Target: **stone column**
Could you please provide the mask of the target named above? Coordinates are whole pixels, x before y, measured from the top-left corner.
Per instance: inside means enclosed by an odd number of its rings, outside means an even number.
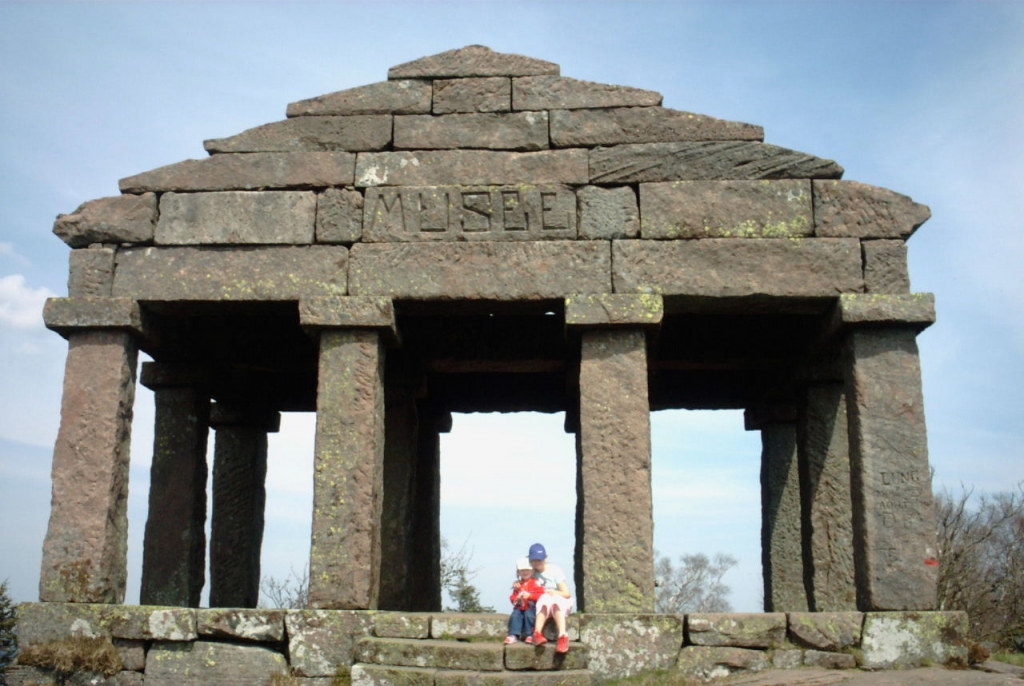
[[[319,362],[314,474],[314,504],[310,564],[310,605],[316,608],[343,609],[377,609],[380,589],[381,533],[385,423],[384,398],[384,337],[394,330],[394,313],[389,299],[366,297],[322,298],[300,300],[300,323],[319,332]]]
[[[64,378],[60,426],[53,454],[51,512],[42,555],[39,597],[44,602],[123,603],[125,594],[127,538],[127,505],[130,435],[134,400],[138,349],[136,339],[142,331],[142,318],[137,302],[111,298],[69,298],[48,300],[44,312],[45,324],[67,338],[69,345]]]
[[[210,607],[256,608],[259,600],[261,547],[263,538],[266,495],[267,449],[267,433],[280,430],[280,413],[265,408],[218,402],[212,408],[210,424],[215,430],[210,557]]]
[[[412,519],[415,523],[416,530],[411,539],[409,567],[416,572],[410,575],[409,584],[410,603],[408,611],[437,612],[442,609],[442,594],[440,574],[441,554],[440,510],[440,434],[450,432],[452,425],[451,413],[438,407],[428,400],[418,402],[418,414],[419,420],[415,486],[412,510]]]
[[[796,410],[795,406],[782,404],[762,407],[746,411],[745,422],[747,430],[760,429],[762,442],[761,477],[762,511],[762,570],[764,585],[765,612],[807,611],[808,607],[804,578],[801,519],[801,500],[798,464]]]
[[[140,604],[197,607],[205,581],[206,541],[205,534],[207,465],[206,454],[209,429],[209,391],[204,387],[205,377],[201,369],[187,365],[144,363],[142,371],[142,383],[154,391],[155,407],[154,445],[151,468],[148,516],[145,529]]]
[[[901,295],[845,295],[840,298],[833,320],[844,342],[844,368],[849,422],[854,545],[858,609],[863,611],[928,610],[935,608],[938,565],[922,392],[916,334],[935,320],[931,294]]]
[[[652,513],[650,421],[646,335],[642,326],[660,323],[663,311],[661,299],[644,296],[604,295],[566,298],[566,324],[572,329],[581,331],[580,398],[580,429],[577,441],[577,491],[576,590],[581,610],[592,612],[653,612],[654,604],[653,518]]]

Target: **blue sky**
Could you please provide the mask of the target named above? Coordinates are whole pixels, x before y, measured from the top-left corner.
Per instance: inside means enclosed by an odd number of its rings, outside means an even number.
[[[936,293],[939,322],[920,337],[930,449],[938,486],[955,488],[962,482],[985,491],[1005,490],[1024,478],[1024,297],[1022,287],[1024,189],[1024,5],[1011,2],[730,2],[392,3],[0,3],[0,522],[0,578],[9,578],[16,600],[34,600],[49,502],[50,452],[57,428],[65,343],[41,326],[40,308],[45,297],[66,294],[67,247],[51,234],[53,218],[90,199],[117,194],[117,179],[183,159],[204,157],[202,142],[283,118],[287,102],[386,79],[388,66],[475,42],[559,63],[565,76],[658,90],[669,107],[763,125],[767,142],[838,160],[846,169],[845,178],[890,188],[931,206],[934,216],[909,242],[913,288]],[[545,541],[555,560],[568,567],[572,555],[573,452],[559,417],[464,415],[443,443],[443,532],[455,547],[469,541],[484,601],[504,610],[513,561],[535,540]],[[653,417],[656,545],[664,553],[727,551],[741,561],[729,577],[736,609],[757,610],[760,604],[758,435],[744,432],[739,413],[670,413]],[[272,440],[264,571],[280,577],[303,565],[308,549],[312,447],[312,418],[290,415]],[[152,396],[140,390],[132,451],[129,602],[136,602],[152,435]],[[539,458],[564,476],[564,498],[547,498],[507,488],[507,474]]]

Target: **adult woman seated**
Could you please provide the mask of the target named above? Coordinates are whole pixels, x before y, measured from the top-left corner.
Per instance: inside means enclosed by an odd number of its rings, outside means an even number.
[[[540,646],[548,641],[543,634],[543,628],[548,618],[554,619],[557,629],[556,653],[566,653],[568,649],[568,636],[566,630],[566,618],[574,609],[574,601],[568,586],[565,574],[559,566],[547,562],[547,554],[543,544],[535,543],[530,547],[528,557],[534,571],[533,575],[545,589],[545,593],[537,602],[535,631],[532,637],[526,640]]]

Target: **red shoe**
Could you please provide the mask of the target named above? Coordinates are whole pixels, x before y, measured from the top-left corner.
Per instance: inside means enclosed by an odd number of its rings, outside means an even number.
[[[558,637],[557,642],[556,653],[567,653],[569,648],[569,640],[567,635],[564,634]]]
[[[533,635],[533,644],[538,646],[544,644],[548,642],[547,640],[541,632],[535,632]]]
[[[524,641],[526,644],[530,644],[532,645],[534,643],[533,636],[531,635],[526,637]]]

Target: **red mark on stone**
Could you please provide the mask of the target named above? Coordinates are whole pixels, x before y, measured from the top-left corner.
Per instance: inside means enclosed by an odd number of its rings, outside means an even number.
[[[938,560],[934,558],[926,558],[924,562],[926,566],[939,566],[939,560]]]

